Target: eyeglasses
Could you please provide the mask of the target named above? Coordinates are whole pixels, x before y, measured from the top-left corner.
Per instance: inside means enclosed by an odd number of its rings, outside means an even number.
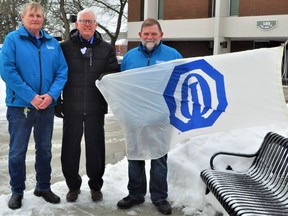
[[[97,21],[93,20],[78,20],[79,23],[84,24],[93,24]]]

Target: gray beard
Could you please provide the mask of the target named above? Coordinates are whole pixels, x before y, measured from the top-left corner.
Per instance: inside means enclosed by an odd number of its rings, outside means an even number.
[[[159,41],[150,42],[146,42],[142,41],[142,44],[148,52],[152,51],[158,44],[159,46],[160,41],[158,42]]]
[[[150,43],[147,43],[144,45],[147,51],[149,51],[149,52],[153,50],[156,45],[157,44],[153,43],[149,42]]]

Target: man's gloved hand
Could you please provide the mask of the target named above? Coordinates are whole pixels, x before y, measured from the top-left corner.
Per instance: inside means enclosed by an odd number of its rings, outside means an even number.
[[[60,96],[57,101],[57,105],[55,107],[55,116],[61,118],[65,117],[64,116],[63,111],[63,101]]]

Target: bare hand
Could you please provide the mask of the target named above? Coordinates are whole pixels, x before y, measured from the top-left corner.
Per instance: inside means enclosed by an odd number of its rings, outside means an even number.
[[[38,110],[39,109],[38,106],[43,102],[43,98],[42,98],[37,94],[36,94],[32,101],[30,103]]]
[[[46,94],[38,96],[42,99],[42,102],[38,105],[38,109],[45,109],[52,103],[53,99],[49,94]]]

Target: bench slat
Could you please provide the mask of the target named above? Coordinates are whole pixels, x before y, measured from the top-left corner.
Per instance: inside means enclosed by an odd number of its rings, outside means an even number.
[[[207,187],[221,204],[229,215],[243,215],[247,216],[252,215],[284,215],[288,216],[288,139],[278,134],[271,132],[266,134],[260,147],[256,153],[252,154],[244,154],[225,152],[219,152],[214,154],[210,160],[210,165],[211,169],[206,169],[201,172],[200,175]],[[234,157],[239,157],[254,158],[250,168],[246,171],[239,172],[231,170],[216,170],[214,164],[214,159],[220,155],[224,155]]]

